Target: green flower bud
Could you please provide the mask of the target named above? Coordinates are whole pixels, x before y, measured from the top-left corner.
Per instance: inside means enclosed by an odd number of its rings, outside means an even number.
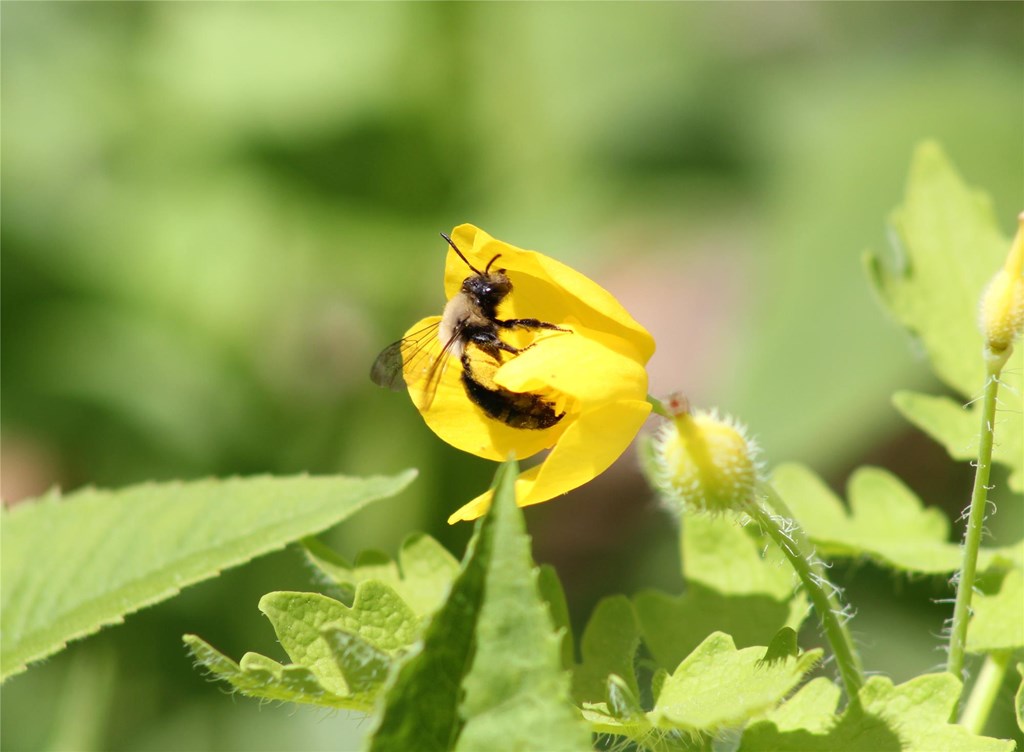
[[[1024,212],[1019,217],[1019,228],[1004,265],[991,280],[981,298],[980,315],[980,328],[986,340],[987,351],[995,358],[1007,354],[1014,340],[1024,328]]]
[[[728,510],[743,511],[752,500],[761,471],[756,443],[749,438],[745,427],[733,419],[720,417],[716,411],[691,411],[686,399],[674,396],[664,404],[674,416],[662,426],[654,439],[653,454],[653,483],[671,509],[680,514],[685,510],[717,512]]]

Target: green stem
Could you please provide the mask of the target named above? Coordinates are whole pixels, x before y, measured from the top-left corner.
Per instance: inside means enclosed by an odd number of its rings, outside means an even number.
[[[660,416],[670,419],[672,419],[674,416],[664,405],[660,400],[649,395],[648,394],[647,400],[652,406],[652,412]]]
[[[980,437],[975,476],[963,546],[963,557],[958,579],[947,665],[948,672],[961,679],[964,665],[964,655],[971,603],[977,572],[977,559],[983,530],[993,444],[993,433],[1000,371],[1005,358],[998,360],[988,358],[988,376],[984,391],[981,414]]]
[[[822,628],[831,647],[850,703],[855,704],[860,703],[858,693],[863,684],[862,668],[850,634],[841,616],[842,607],[837,596],[838,590],[828,581],[824,566],[785,503],[770,484],[761,481],[759,491],[766,496],[769,504],[783,519],[756,502],[752,502],[746,511],[768,534],[779,547],[792,565],[821,620]]]
[[[1011,651],[1000,651],[992,653],[987,656],[966,704],[960,723],[974,734],[981,736],[1001,687],[1010,661]]]

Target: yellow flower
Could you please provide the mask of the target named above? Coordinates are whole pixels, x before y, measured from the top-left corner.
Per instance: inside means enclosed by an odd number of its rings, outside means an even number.
[[[492,417],[470,399],[463,382],[463,366],[456,357],[449,355],[434,389],[424,358],[406,357],[403,373],[410,395],[430,429],[450,445],[487,459],[503,462],[510,454],[521,460],[551,447],[551,453],[542,463],[521,473],[516,483],[516,498],[520,507],[543,502],[579,486],[603,472],[627,448],[648,415],[646,363],[654,352],[654,340],[606,290],[571,268],[537,252],[523,250],[497,240],[470,224],[456,226],[450,237],[472,266],[483,270],[498,256],[491,269],[504,269],[514,289],[497,307],[498,319],[534,319],[558,326],[558,330],[521,327],[500,330],[500,340],[523,351],[503,358],[500,365],[471,345],[465,349],[471,359],[473,377],[488,387],[535,395],[563,417],[547,428],[517,428]],[[448,253],[444,286],[449,300],[459,294],[463,281],[474,273],[452,249]],[[450,523],[478,518],[490,507],[490,491],[470,501],[449,518]],[[441,321],[440,315],[419,320],[405,335],[412,338]]]
[[[1024,327],[1024,212],[1019,217],[1019,227],[1003,268],[999,270],[990,282],[982,296],[980,316],[980,324],[988,349],[997,356],[1006,352]]]

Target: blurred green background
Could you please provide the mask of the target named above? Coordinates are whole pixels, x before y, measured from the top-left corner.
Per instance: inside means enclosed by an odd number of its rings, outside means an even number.
[[[886,246],[884,217],[899,202],[912,149],[921,138],[939,138],[968,181],[990,192],[1007,235],[1024,203],[1023,4],[991,3],[837,4],[428,4],[2,3],[2,377],[3,499],[9,503],[48,488],[250,473],[374,473],[419,466],[423,475],[402,497],[380,503],[326,537],[348,556],[367,546],[392,552],[408,532],[427,529],[460,555],[471,528],[445,526],[445,517],[487,484],[494,467],[436,441],[404,396],[375,389],[366,376],[374,355],[419,316],[441,311],[444,246],[437,233],[466,220],[515,245],[541,250],[584,271],[613,292],[658,339],[650,369],[652,394],[682,389],[699,406],[716,406],[746,421],[772,461],[805,460],[840,489],[851,468],[868,461],[894,468],[929,502],[959,513],[971,476],[901,421],[887,401],[894,388],[938,389],[920,356],[877,306],[859,268],[862,250]],[[236,658],[247,649],[281,655],[255,604],[263,591],[313,587],[299,554],[290,549],[229,573],[101,633],[11,681],[3,690],[3,749],[259,750],[356,748],[367,723],[345,716],[229,698],[193,671],[178,638],[194,630]],[[674,536],[627,455],[612,471],[576,493],[527,513],[538,560],[557,565],[578,629],[600,596],[649,586],[679,588]],[[943,582],[902,583],[864,566],[836,572],[861,612],[855,624],[870,668],[902,680],[940,663]],[[995,536],[1019,537],[1020,517],[1004,519]]]

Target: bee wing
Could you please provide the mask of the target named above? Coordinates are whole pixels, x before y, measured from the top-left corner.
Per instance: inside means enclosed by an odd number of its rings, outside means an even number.
[[[450,360],[452,349],[462,336],[464,325],[460,324],[455,329],[451,336],[445,343],[440,352],[434,359],[426,378],[422,399],[419,407],[422,411],[429,409]]]
[[[404,338],[390,344],[378,355],[371,368],[370,379],[379,386],[397,391],[402,390],[406,385],[404,370],[407,363],[410,367],[430,352],[432,344],[439,343],[436,334],[440,322],[435,322]]]

